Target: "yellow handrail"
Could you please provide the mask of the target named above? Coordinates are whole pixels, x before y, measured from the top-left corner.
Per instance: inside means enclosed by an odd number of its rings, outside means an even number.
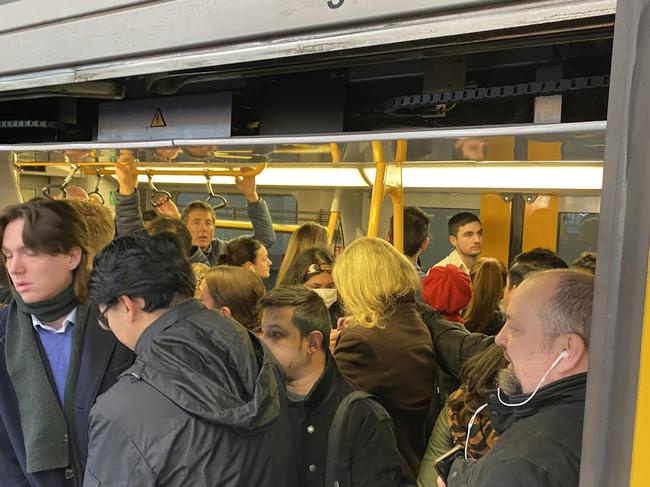
[[[184,163],[182,167],[169,165],[169,168],[151,167],[144,165],[136,170],[138,175],[145,175],[149,174],[156,175],[205,176],[206,174],[210,176],[242,176],[246,177],[259,175],[266,167],[267,163],[262,163],[252,167],[246,166],[246,170],[243,171],[225,168],[205,168],[204,165],[197,164],[195,168],[187,168],[188,164]],[[93,162],[78,162],[74,164],[79,166],[84,174],[96,175],[98,167],[101,175],[115,175],[114,163],[100,162],[91,161]],[[12,163],[17,167],[32,167],[39,166],[43,167],[62,166],[66,163],[57,162],[21,161]]]
[[[253,228],[252,223],[244,221],[220,220],[215,220],[215,227],[225,229],[252,230]],[[293,233],[298,229],[300,225],[288,224],[278,224],[274,223],[273,226],[274,231],[281,233]]]

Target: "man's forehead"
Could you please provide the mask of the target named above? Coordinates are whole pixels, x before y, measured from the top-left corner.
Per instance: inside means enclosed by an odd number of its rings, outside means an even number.
[[[262,325],[285,324],[291,324],[293,317],[293,308],[286,306],[272,306],[263,309],[262,314],[261,323]]]
[[[508,311],[510,314],[512,307],[512,313],[517,313],[519,307],[535,313],[545,303],[551,299],[554,294],[557,280],[555,276],[547,275],[542,276],[534,274],[526,278],[513,292]]]
[[[470,231],[476,232],[482,230],[482,226],[480,222],[474,221],[469,223],[468,223],[459,227],[459,233],[462,233]]]
[[[197,208],[192,210],[188,213],[188,218],[192,219],[193,218],[201,218],[212,219],[212,215],[210,211],[206,209]]]

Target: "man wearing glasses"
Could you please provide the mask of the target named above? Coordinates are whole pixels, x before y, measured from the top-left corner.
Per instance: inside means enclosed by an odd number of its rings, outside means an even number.
[[[257,338],[240,325],[194,300],[195,281],[191,267],[173,235],[161,234],[154,236],[142,235],[121,237],[113,241],[96,257],[89,287],[92,298],[100,307],[100,324],[110,328],[118,340],[136,353],[136,363],[123,374],[113,388],[99,399],[92,409],[85,486],[181,486],[260,487],[291,486],[286,481],[290,455],[290,428],[286,393],[281,372]]]

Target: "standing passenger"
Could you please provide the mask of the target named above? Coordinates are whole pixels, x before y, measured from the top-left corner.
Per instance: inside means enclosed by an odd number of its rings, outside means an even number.
[[[333,276],[347,314],[346,322],[334,351],[334,356],[341,371],[348,379],[369,393],[374,394],[390,414],[394,421],[398,446],[402,455],[402,482],[414,484],[428,439],[427,418],[436,390],[436,362],[431,336],[416,307],[414,295],[421,283],[411,263],[386,241],[374,238],[363,238],[352,243],[339,257],[333,271]]]
[[[268,279],[270,276],[270,271],[272,262],[268,256],[267,248],[252,236],[241,236],[228,241],[225,245],[217,263],[220,265],[226,265],[240,267],[244,268],[254,273],[262,279]]]
[[[66,202],[38,198],[19,205],[7,207],[0,215],[0,236],[5,268],[10,278],[13,298],[9,306],[0,311],[0,485],[9,486],[56,487],[81,485],[87,454],[89,412],[97,396],[113,385],[120,373],[133,363],[133,354],[116,341],[114,336],[97,327],[98,310],[86,302],[88,273],[87,252],[88,228],[80,215]]]
[[[526,279],[513,294],[507,309],[507,321],[496,338],[496,343],[503,348],[510,365],[499,373],[497,382],[501,390],[487,391],[487,402],[493,426],[499,437],[491,450],[478,461],[454,460],[448,479],[448,487],[491,487],[496,485],[538,487],[573,487],[578,485],[588,364],[588,349],[593,300],[594,278],[586,273],[568,270],[550,270],[536,273]],[[441,487],[445,485],[440,478],[437,483]]]
[[[483,232],[481,222],[477,216],[468,212],[461,212],[451,217],[448,223],[449,237],[449,241],[454,248],[450,254],[435,265],[440,266],[451,264],[457,266],[467,274],[475,263],[482,250]]]
[[[169,216],[181,219],[189,229],[192,239],[192,245],[195,247],[190,259],[191,262],[200,262],[212,265],[217,265],[219,256],[224,252],[224,247],[227,241],[214,237],[215,223],[216,217],[210,205],[202,201],[194,201],[187,204],[181,215],[173,201],[168,201],[158,206],[159,211]],[[133,158],[128,154],[124,154],[116,165],[116,177],[119,183],[119,188],[116,206],[117,229],[120,236],[131,235],[141,230],[143,226],[139,203],[139,196],[136,190],[137,182],[137,169]],[[235,186],[243,194],[247,201],[247,212],[253,226],[253,236],[267,248],[271,247],[275,241],[275,234],[270,215],[266,202],[257,195],[255,177],[235,177]]]
[[[404,218],[403,222],[404,230],[404,254],[414,266],[420,278],[423,278],[426,274],[419,265],[419,257],[426,249],[430,242],[429,238],[430,218],[420,208],[409,206],[404,208]],[[389,227],[386,233],[385,238],[388,242],[393,243],[393,217],[391,216]]]
[[[259,334],[260,330],[259,300],[266,294],[266,289],[260,278],[253,273],[241,267],[227,266],[223,265],[208,269],[199,287],[199,298],[208,308],[215,309],[225,316],[232,317],[246,328],[255,333]]]
[[[286,251],[282,260],[276,281],[276,286],[287,284],[291,284],[284,281],[287,270],[291,267],[298,256],[307,249],[314,247],[328,249],[328,240],[327,229],[321,225],[312,222],[308,222],[300,226],[291,236],[288,243]]]
[[[289,443],[288,411],[281,374],[257,339],[243,328],[192,299],[195,283],[190,265],[177,246],[177,240],[163,234],[156,236],[122,237],[115,240],[97,256],[90,282],[91,295],[101,308],[100,322],[111,329],[117,338],[137,355],[136,363],[120,379],[111,390],[99,398],[92,411],[85,486],[220,486],[237,487],[286,485],[287,453],[282,448]]]
[[[483,333],[489,335],[496,335],[506,320],[499,308],[507,281],[507,271],[504,265],[498,259],[486,257],[478,259],[470,271],[470,276],[472,283],[472,296],[463,314],[464,325],[469,331]]]
[[[321,297],[329,311],[330,321],[333,328],[337,327],[338,319],[343,315],[339,301],[338,294],[332,276],[334,264],[334,258],[328,250],[316,247],[312,247],[305,250],[294,259],[293,263],[286,271],[284,278],[284,285],[302,285],[311,289]]]
[[[332,426],[339,407],[348,395],[358,389],[342,376],[328,349],[330,328],[326,307],[317,295],[303,286],[282,286],[272,290],[261,300],[263,340],[284,369],[287,378],[297,479],[300,487],[322,487],[334,485],[349,487],[396,487],[400,485],[400,458],[395,441],[394,429],[389,414],[369,396],[352,402],[348,410],[344,411],[343,428],[340,437],[332,437]],[[338,447],[336,459],[328,457],[328,445],[333,443]],[[331,469],[334,475],[326,485],[326,471]]]

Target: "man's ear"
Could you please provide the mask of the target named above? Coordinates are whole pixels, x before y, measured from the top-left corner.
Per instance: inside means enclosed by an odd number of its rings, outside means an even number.
[[[422,244],[419,251],[424,252],[429,245],[430,241],[430,239],[426,237]]]
[[[457,239],[454,235],[450,235],[448,238],[451,245],[455,248],[456,248],[457,244]]]
[[[557,368],[559,372],[571,372],[576,369],[580,369],[585,366],[588,354],[587,346],[583,338],[579,335],[575,333],[569,333],[563,341],[563,348],[567,355],[558,363]]]
[[[68,266],[70,270],[75,270],[79,266],[82,256],[83,252],[79,246],[75,246],[66,254],[68,258]]]
[[[143,311],[144,305],[144,300],[141,298],[132,298],[126,295],[123,295],[118,298],[117,306],[121,306],[126,315],[129,317],[130,321],[136,321],[140,315]]]
[[[308,353],[313,354],[320,350],[323,342],[323,334],[319,331],[315,330],[311,331],[307,337],[307,349]]]
[[[226,306],[222,306],[219,310],[221,313],[222,314],[227,317],[232,317],[232,313],[230,309]]]

